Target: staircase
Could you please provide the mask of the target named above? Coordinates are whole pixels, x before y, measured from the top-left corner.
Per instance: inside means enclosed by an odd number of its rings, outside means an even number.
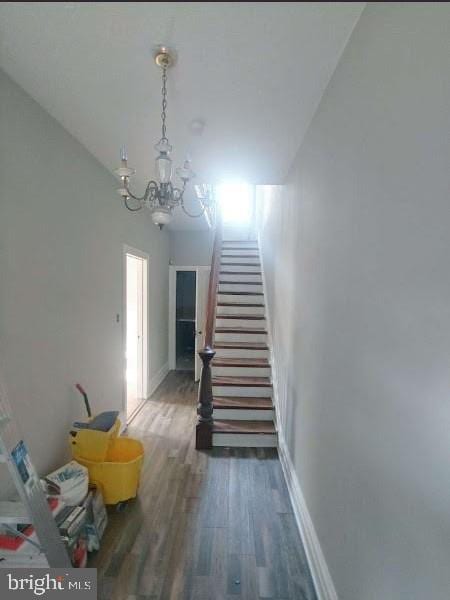
[[[272,387],[265,314],[264,295],[258,246],[256,241],[223,241],[221,245],[220,264],[214,330],[214,358],[211,363],[212,373],[213,415],[212,446],[265,447],[276,447],[277,435],[274,423],[274,408],[272,402]]]

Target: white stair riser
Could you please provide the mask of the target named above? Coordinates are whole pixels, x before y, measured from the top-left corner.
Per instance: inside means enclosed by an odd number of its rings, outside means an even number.
[[[269,350],[254,350],[239,348],[240,349],[224,348],[215,348],[216,355],[214,356],[218,357],[237,358],[237,357],[248,358],[269,358]]]
[[[226,240],[222,241],[222,248],[229,247],[235,247],[233,246],[240,247],[258,247],[258,243],[257,240],[239,240],[229,239],[231,240]]]
[[[216,341],[233,342],[246,342],[267,343],[267,334],[257,333],[222,333],[216,332],[214,338]]]
[[[262,292],[262,285],[255,284],[245,285],[241,283],[219,283],[219,293],[234,292]]]
[[[264,301],[264,295],[258,295],[250,294],[252,295],[240,294],[234,294],[218,293],[218,302],[236,302],[240,303],[251,304],[260,303]]]
[[[216,319],[216,327],[244,327],[250,329],[265,329],[266,325],[265,319],[239,319],[231,318],[233,319],[226,318],[222,318],[218,316]]]
[[[212,366],[212,372],[213,376],[240,376],[263,377],[271,377],[271,370],[270,366],[266,367],[252,367],[222,366]]]
[[[250,282],[261,283],[262,281],[261,275],[249,273],[250,274],[232,274],[220,273],[220,281],[224,281],[232,283],[239,282]]]
[[[214,432],[212,444],[216,447],[220,446],[231,447],[277,447],[277,434],[237,434],[215,433]]]
[[[245,397],[261,397],[268,398],[272,397],[272,387],[253,387],[241,386],[213,385],[213,396],[223,396],[228,397],[232,396]]]
[[[265,308],[264,306],[243,306],[217,306],[216,312],[216,316],[219,317],[222,315],[246,314],[255,315],[259,315],[264,316]]]
[[[226,256],[222,256],[221,259],[221,264],[224,265],[231,263],[239,262],[242,263],[250,263],[256,265],[260,267],[260,263],[259,256],[247,256],[243,258],[237,258],[232,256],[228,257]]]
[[[273,421],[274,417],[274,411],[271,409],[264,410],[244,409],[214,409],[213,413],[214,419],[235,420],[248,420]]]
[[[254,250],[248,249],[242,248],[244,249],[223,249],[222,252],[222,258],[224,258],[224,254],[226,255],[252,257],[259,257],[259,252],[258,250]]]
[[[235,265],[231,264],[231,265],[222,264],[221,267],[221,271],[230,271],[242,273],[252,273],[256,272],[260,273],[261,269],[259,264],[249,265]]]

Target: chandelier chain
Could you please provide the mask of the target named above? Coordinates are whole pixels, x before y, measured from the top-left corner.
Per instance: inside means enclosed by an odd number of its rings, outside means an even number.
[[[163,68],[162,71],[162,111],[161,115],[162,121],[162,139],[167,141],[166,132],[166,121],[167,99],[167,68]]]

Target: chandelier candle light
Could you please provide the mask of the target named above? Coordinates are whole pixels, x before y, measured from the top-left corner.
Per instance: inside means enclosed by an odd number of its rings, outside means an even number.
[[[115,172],[121,179],[122,185],[117,191],[121,196],[127,209],[133,212],[138,211],[145,207],[151,210],[152,220],[161,229],[170,222],[173,209],[179,205],[188,216],[196,218],[202,216],[210,207],[211,199],[199,198],[201,210],[198,214],[191,214],[186,208],[184,202],[184,194],[187,184],[195,175],[191,169],[189,160],[184,161],[184,166],[175,170],[182,183],[181,189],[172,185],[172,160],[170,156],[172,148],[167,137],[166,125],[167,111],[167,69],[174,64],[174,56],[167,47],[161,46],[154,56],[156,64],[162,69],[162,90],[161,137],[159,141],[154,147],[159,153],[155,161],[156,170],[160,181],[150,180],[147,184],[144,194],[140,197],[133,194],[130,189],[129,184],[130,178],[136,171],[128,166],[128,159],[126,151],[123,146],[120,153],[121,165]]]

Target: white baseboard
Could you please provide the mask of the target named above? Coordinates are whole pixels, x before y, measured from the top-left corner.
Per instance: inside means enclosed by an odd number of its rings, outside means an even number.
[[[303,543],[317,594],[319,600],[339,600],[330,574],[309,512],[283,436],[282,432],[278,430],[279,454],[280,460],[288,488],[297,524]]]
[[[279,417],[276,421],[278,436],[278,447],[280,460],[287,485],[298,529],[303,543],[314,584],[318,600],[339,600],[309,512],[286,444]],[[265,314],[267,325],[270,362],[272,371],[273,399],[276,415],[280,410],[280,406],[278,390],[279,386],[277,375],[277,364],[274,352],[270,310],[266,293],[266,280],[261,236],[258,231],[258,240],[265,304]]]
[[[125,411],[120,411],[119,418],[121,422],[120,435],[122,435],[126,432],[128,427],[134,419],[140,412],[144,406],[146,402],[152,395],[156,390],[165,378],[169,372],[169,364],[167,361],[152,378],[148,382],[147,398],[141,402],[141,403],[131,415],[127,423],[127,417]]]
[[[170,369],[169,368],[169,364],[170,363],[166,362],[149,381],[148,385],[147,396],[148,400],[153,394],[168,374]]]

